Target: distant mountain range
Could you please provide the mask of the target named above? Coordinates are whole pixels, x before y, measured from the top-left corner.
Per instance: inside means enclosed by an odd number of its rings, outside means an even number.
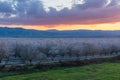
[[[91,37],[120,37],[120,30],[110,31],[95,30],[65,30],[61,31],[55,30],[44,30],[46,31],[40,30],[25,29],[21,28],[12,28],[4,27],[0,27],[0,37],[6,37],[21,38],[77,38],[82,37],[80,38]]]

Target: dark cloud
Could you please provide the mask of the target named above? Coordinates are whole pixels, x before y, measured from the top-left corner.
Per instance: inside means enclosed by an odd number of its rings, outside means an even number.
[[[79,7],[81,9],[92,9],[105,7],[103,6],[106,4],[107,0],[85,0],[85,4],[81,5],[77,5],[77,7]]]
[[[120,1],[118,0],[109,0],[109,2],[108,4],[108,0],[85,0],[85,2],[84,4],[80,4],[74,5],[72,9],[70,10],[67,8],[62,9],[61,11],[57,11],[56,9],[51,7],[49,9],[51,10],[48,12],[47,13],[44,9],[42,2],[39,1],[41,0],[13,0],[9,1],[0,1],[0,16],[2,16],[2,18],[0,18],[0,24],[7,25],[5,24],[11,25],[9,24],[24,25],[44,25],[61,24],[92,24],[103,23],[120,22],[120,5],[118,4]]]
[[[0,2],[0,12],[3,13],[10,13],[14,10],[13,9],[10,3],[6,2]]]

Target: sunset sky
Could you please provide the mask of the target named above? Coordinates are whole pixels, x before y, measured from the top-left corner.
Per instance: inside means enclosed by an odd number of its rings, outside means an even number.
[[[120,30],[120,0],[0,0],[0,26],[3,27],[5,26],[10,27],[20,27],[28,29],[46,30],[48,29],[67,30],[85,29],[96,30]]]

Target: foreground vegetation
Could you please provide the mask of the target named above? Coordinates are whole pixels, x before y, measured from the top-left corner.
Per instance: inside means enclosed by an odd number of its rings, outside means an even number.
[[[120,80],[120,64],[118,63],[104,63],[100,64],[96,64],[79,67],[65,68],[60,68],[54,69],[47,71],[37,71],[29,73],[22,74],[18,75],[10,76],[6,76],[2,78],[0,78],[0,80],[17,80],[15,79],[20,80]],[[0,73],[1,76],[4,73]],[[9,72],[8,73],[9,75]]]

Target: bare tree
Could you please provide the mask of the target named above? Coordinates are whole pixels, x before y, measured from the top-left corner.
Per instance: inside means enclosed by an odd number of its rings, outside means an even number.
[[[35,58],[36,60],[36,58],[39,53],[40,52],[36,49],[38,48],[36,48],[32,45],[28,45],[30,44],[26,45],[23,45],[21,50],[20,55],[23,60],[31,62],[29,63],[32,64],[32,62]]]
[[[106,56],[111,53],[109,52],[111,51],[109,46],[107,45],[109,44],[105,45],[107,44],[102,44],[102,55],[103,53],[105,57]]]
[[[115,45],[111,45],[109,46],[110,48],[110,52],[111,56],[114,52],[116,55],[119,51],[119,47]]]
[[[23,46],[21,44],[23,43],[15,43],[13,47],[13,52],[15,57],[21,57],[20,53]]]
[[[2,59],[10,57],[9,56],[9,50],[6,44],[4,43],[0,43],[0,64],[2,60]]]
[[[69,56],[71,58],[73,54],[73,48],[72,50],[73,46],[71,46],[73,45],[67,47],[67,53]]]
[[[62,61],[67,53],[67,45],[62,45],[64,44],[60,45],[62,44],[59,45],[57,51],[58,49],[58,54],[60,57],[59,61]]]
[[[74,45],[74,47],[72,49],[73,54],[75,55],[77,60],[79,60],[82,53],[81,54],[82,50],[82,45],[81,44],[78,44]]]
[[[36,58],[36,59],[39,64],[43,63],[41,62],[47,60],[47,56],[43,53],[39,52],[39,53]]]
[[[51,47],[51,45],[49,44],[44,44],[46,45],[42,45],[38,46],[39,53],[40,52],[46,54],[47,57],[50,57],[50,52],[49,54]]]
[[[86,58],[89,56],[93,56],[94,58],[94,49],[92,44],[88,43],[83,43],[84,55],[85,53]]]
[[[51,50],[49,52],[50,56],[52,61],[54,61],[55,57],[59,54],[58,53],[57,49],[53,48],[51,48]]]

